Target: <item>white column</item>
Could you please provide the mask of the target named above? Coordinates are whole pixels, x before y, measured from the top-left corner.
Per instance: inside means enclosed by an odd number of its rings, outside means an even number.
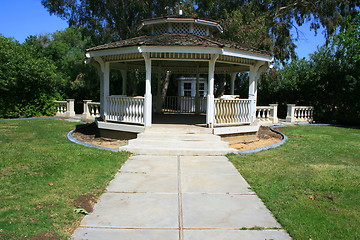
[[[162,73],[161,75],[162,71],[161,67],[160,65],[158,70],[157,77],[157,87],[156,104],[156,111],[157,113],[161,113],[162,109],[162,95],[161,97],[162,83],[161,79]]]
[[[271,119],[272,123],[278,123],[278,104],[269,104],[272,109],[271,112],[270,121]]]
[[[101,101],[103,104],[101,105],[101,109],[103,109],[103,118],[105,122],[106,120],[108,108],[107,99],[110,93],[109,89],[110,81],[110,64],[109,62],[105,62],[104,65],[104,72],[103,85],[102,97]]]
[[[294,122],[296,121],[295,114],[295,109],[296,105],[294,104],[287,104],[287,111],[286,122]]]
[[[93,63],[94,66],[97,70],[100,80],[100,116],[104,121],[105,119],[104,112],[105,108],[104,94],[104,81],[105,63],[101,57],[94,57],[95,61]]]
[[[200,101],[199,86],[199,80],[200,76],[199,72],[197,72],[196,77],[196,87],[195,102],[195,113],[198,114],[200,113]]]
[[[151,126],[152,122],[152,102],[151,83],[151,60],[148,54],[147,53],[143,53],[143,56],[145,60],[146,75],[145,86],[144,113],[144,125],[147,127]]]
[[[83,100],[83,113],[81,119],[82,121],[86,121],[90,116],[89,108],[88,104],[93,101],[91,100]]]
[[[207,103],[207,107],[206,124],[207,122],[208,127],[212,127],[214,122],[214,78],[215,64],[217,59],[219,55],[217,53],[215,56],[214,54],[209,62],[208,77],[208,88]]]
[[[267,66],[263,64],[266,62],[257,62],[255,65],[251,66],[250,65],[249,82],[249,89],[248,93],[249,97],[249,100],[251,100],[250,107],[250,118],[251,122],[255,121],[256,119],[256,115],[257,95],[257,82],[261,75],[261,73],[266,67]]]
[[[67,110],[65,114],[65,117],[73,117],[75,116],[74,105],[74,99],[66,99],[67,103]]]
[[[231,84],[230,88],[231,86],[230,93],[232,95],[234,95],[235,89],[235,81],[237,73],[231,73]]]
[[[125,70],[121,70],[122,80],[122,95],[127,95],[127,71]]]

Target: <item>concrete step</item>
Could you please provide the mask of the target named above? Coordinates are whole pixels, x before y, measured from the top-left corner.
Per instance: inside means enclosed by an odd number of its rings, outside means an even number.
[[[223,147],[226,148],[229,146],[228,142],[221,141],[217,140],[213,141],[205,140],[187,140],[167,139],[165,138],[156,140],[152,139],[143,138],[141,139],[137,138],[137,139],[130,140],[128,144],[130,146],[139,146],[156,147],[160,146],[176,148],[212,148],[214,147],[219,148]]]
[[[207,148],[196,148],[174,147],[169,147],[165,146],[157,147],[141,146],[143,147],[137,146],[128,146],[130,145],[126,146],[120,147],[120,150],[128,151],[136,154],[155,155],[170,155],[193,156],[204,156],[202,155],[211,156],[220,156],[225,155],[229,153],[234,153],[237,151],[234,149],[222,147],[215,147],[215,146]]]
[[[207,134],[212,134],[212,129],[203,127],[199,127],[183,125],[179,125],[181,126],[159,126],[149,127],[145,128],[145,133],[153,133],[172,134],[176,133],[183,134],[202,134],[200,133]]]
[[[216,141],[221,140],[221,137],[216,135],[210,134],[197,133],[197,134],[174,133],[159,133],[161,132],[153,133],[149,132],[146,132],[138,134],[137,139],[146,139],[151,140],[149,139],[158,140],[165,140],[163,139],[171,140],[175,140],[194,141]]]

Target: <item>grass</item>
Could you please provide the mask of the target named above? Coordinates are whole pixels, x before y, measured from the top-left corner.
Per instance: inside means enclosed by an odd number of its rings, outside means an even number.
[[[0,239],[10,239],[29,238],[33,237],[37,239],[68,239],[72,232],[78,225],[83,215],[74,213],[74,206],[73,202],[81,196],[100,195],[118,170],[128,157],[127,153],[119,153],[86,147],[75,144],[66,139],[66,134],[78,124],[59,120],[37,119],[33,120],[9,121],[0,121],[0,235]]]
[[[360,239],[360,129],[355,129],[326,126],[297,126],[279,129],[290,138],[285,144],[277,148],[249,155],[229,155],[228,157],[234,164],[282,225],[294,239],[347,239]]]

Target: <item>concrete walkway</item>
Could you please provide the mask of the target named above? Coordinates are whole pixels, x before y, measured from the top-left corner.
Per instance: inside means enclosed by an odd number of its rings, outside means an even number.
[[[224,239],[228,240],[249,239],[291,239],[289,235],[284,231],[247,183],[225,156],[171,156],[149,155],[138,155],[130,157],[111,182],[106,191],[95,206],[94,211],[83,219],[80,226],[73,235],[73,239],[105,240],[114,239],[183,240],[201,240],[205,239],[216,240]],[[257,227],[264,230],[248,230]]]

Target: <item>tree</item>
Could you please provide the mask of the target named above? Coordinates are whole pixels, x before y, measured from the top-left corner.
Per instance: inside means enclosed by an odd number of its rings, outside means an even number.
[[[292,36],[290,30],[297,25],[301,25],[305,22],[311,22],[311,27],[315,32],[322,25],[326,30],[326,37],[330,36],[341,26],[347,16],[352,16],[357,13],[357,9],[360,4],[360,0],[325,0],[321,1],[307,0],[290,0],[286,1],[280,0],[237,0],[190,0],[186,1],[166,0],[146,0],[142,1],[134,0],[121,1],[117,0],[84,0],[80,1],[70,0],[42,0],[42,4],[51,14],[55,14],[67,20],[70,26],[83,26],[86,36],[91,36],[95,45],[131,37],[138,35],[137,27],[142,19],[172,14],[176,14],[180,4],[186,15],[209,18],[221,21],[226,25],[225,36],[241,42],[249,42],[255,46],[267,50],[273,51],[276,58],[283,62],[296,57],[294,50],[296,46],[294,42],[299,36]],[[253,30],[261,33],[259,38],[249,35]],[[230,22],[226,21],[230,18]]]
[[[293,61],[277,72],[273,71],[262,77],[259,84],[259,103],[266,104],[277,102],[282,103],[294,103],[300,105],[311,105],[315,107],[315,120],[322,122],[335,123],[356,125],[360,125],[360,65],[359,58],[360,46],[358,37],[360,33],[359,15],[355,15],[354,17],[348,18],[342,31],[335,35],[328,46],[323,46],[310,56],[310,60],[303,60]]]
[[[56,74],[56,67],[51,60],[41,57],[35,49],[29,46],[22,45],[12,39],[4,37],[0,35],[0,117],[10,117],[29,116],[48,115],[53,113],[53,101],[58,97],[58,89],[62,84],[61,78]]]
[[[58,31],[52,34],[45,34],[37,36],[31,36],[26,39],[25,45],[30,46],[37,49],[37,52],[44,57],[50,59],[57,67],[57,74],[62,78],[65,83],[59,91],[64,98],[74,98],[78,100],[91,99],[96,100],[99,96],[99,82],[94,69],[90,65],[84,64],[84,51],[91,46],[91,41],[89,37],[82,37],[82,29],[78,27],[72,27],[62,31]]]

